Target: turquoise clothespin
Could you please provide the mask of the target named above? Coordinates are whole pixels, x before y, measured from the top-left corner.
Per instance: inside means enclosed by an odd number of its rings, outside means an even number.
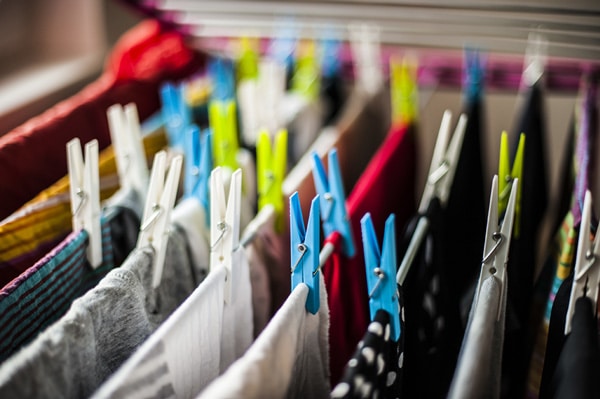
[[[331,77],[335,76],[339,73],[341,66],[340,56],[341,46],[341,42],[338,40],[329,38],[331,39],[325,39],[321,41],[322,54],[321,65],[321,73],[323,77]]]
[[[316,152],[312,152],[313,162],[313,177],[316,191],[320,199],[322,212],[321,217],[324,234],[328,236],[335,231],[341,234],[343,239],[342,244],[342,251],[348,257],[354,256],[355,250],[353,239],[352,231],[346,207],[345,194],[337,155],[337,151],[334,147],[328,154],[328,176],[326,173],[322,162]]]
[[[191,122],[191,111],[185,100],[185,84],[175,85],[171,83],[165,83],[160,90],[160,94],[162,105],[162,113],[165,126],[168,136],[170,145],[173,147],[183,149],[185,140],[185,135],[186,129]]]
[[[399,298],[396,282],[396,246],[395,215],[391,214],[386,221],[385,226],[382,251],[380,251],[370,213],[366,213],[361,220],[362,236],[363,242],[371,319],[373,320],[377,311],[382,309],[389,313],[391,330],[391,340],[398,341],[400,334]]]
[[[209,181],[212,168],[212,134],[208,128],[201,136],[199,128],[195,125],[191,125],[188,130],[186,137],[186,144],[184,147],[185,171],[184,180],[184,191],[186,196],[197,198],[200,202],[205,212],[205,219],[208,227],[210,226],[209,189]]]
[[[209,76],[211,77],[212,85],[212,90],[211,99],[220,101],[235,100],[235,83],[233,62],[232,61],[220,58],[210,60],[208,67]]]
[[[485,81],[485,60],[478,49],[474,48],[470,48],[466,47],[464,52],[465,72],[464,70],[463,88],[466,101],[471,102],[478,100],[482,94]]]
[[[312,200],[307,224],[305,229],[298,193],[296,191],[290,198],[290,224],[291,258],[291,286],[292,290],[300,283],[305,283],[309,289],[306,305],[306,310],[313,314],[317,313],[320,306],[319,283],[319,257],[320,235],[319,218],[320,208],[318,195]]]

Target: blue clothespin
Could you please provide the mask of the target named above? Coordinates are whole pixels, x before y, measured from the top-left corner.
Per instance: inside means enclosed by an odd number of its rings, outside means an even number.
[[[465,68],[463,82],[463,88],[466,102],[472,102],[478,100],[482,94],[485,81],[485,60],[481,55],[479,50],[475,48],[470,48],[466,47],[464,53]]]
[[[207,226],[210,226],[209,189],[209,181],[212,168],[212,133],[208,128],[202,136],[199,129],[196,125],[191,125],[188,129],[186,137],[186,144],[184,147],[185,171],[184,180],[184,192],[187,197],[193,197],[199,200],[205,212],[205,218]]]
[[[162,107],[162,113],[165,126],[168,136],[170,145],[176,148],[183,149],[185,142],[185,135],[186,129],[191,122],[191,111],[185,100],[185,84],[175,85],[171,83],[166,83],[161,87],[160,92]]]
[[[220,58],[210,60],[208,67],[208,71],[212,82],[212,90],[211,99],[220,101],[233,100],[235,99],[235,83],[233,61]]]
[[[290,224],[291,258],[291,284],[292,290],[300,283],[305,283],[309,289],[306,305],[306,310],[313,314],[317,313],[320,306],[319,283],[319,256],[320,234],[319,219],[320,207],[318,195],[312,200],[306,231],[298,194],[296,191],[290,198]]]
[[[334,147],[328,154],[328,177],[325,171],[323,164],[316,151],[312,153],[313,161],[313,177],[316,191],[319,196],[321,204],[321,219],[324,233],[327,237],[336,230],[342,237],[342,251],[348,257],[354,256],[355,250],[353,239],[352,231],[346,207],[345,194],[337,155],[337,151]]]
[[[293,19],[288,18],[281,21],[281,28],[277,30],[275,36],[271,42],[269,48],[268,53],[270,57],[275,60],[281,65],[285,65],[287,71],[291,71],[295,62],[294,57],[295,50],[297,43],[297,38],[300,37],[298,30],[295,25]]]
[[[332,77],[338,74],[340,70],[341,66],[340,56],[341,46],[341,41],[331,38],[329,38],[322,40],[321,45],[322,49],[321,72],[323,77]]]
[[[386,221],[385,226],[382,251],[380,251],[370,213],[366,213],[361,220],[362,236],[364,250],[371,320],[375,318],[376,311],[382,309],[389,313],[391,330],[390,332],[392,340],[398,341],[400,334],[399,298],[396,282],[396,246],[395,215],[391,214]]]

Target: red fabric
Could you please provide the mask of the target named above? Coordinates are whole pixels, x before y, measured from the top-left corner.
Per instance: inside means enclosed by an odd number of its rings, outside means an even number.
[[[405,224],[416,211],[415,202],[416,152],[414,137],[407,127],[398,127],[391,132],[372,159],[348,198],[347,205],[353,231],[356,253],[352,259],[341,255],[341,238],[336,232],[325,240],[332,243],[336,249],[324,267],[323,273],[327,288],[330,313],[330,351],[331,381],[333,387],[340,380],[347,362],[351,357],[358,343],[367,329],[370,317],[360,222],[365,213],[370,212],[380,245],[383,237],[385,221],[390,213],[395,213],[397,237],[401,237]]]
[[[123,36],[108,59],[103,75],[76,95],[60,103],[0,138],[0,192],[3,198],[0,202],[0,219],[3,219],[67,173],[65,143],[78,136],[83,144],[95,138],[99,141],[100,150],[111,144],[105,110],[113,104],[136,102],[141,120],[148,117],[159,109],[159,86],[164,81],[182,79],[198,69],[201,64],[200,56],[186,48],[181,37],[171,32],[163,32],[158,22],[150,20],[141,23]]]

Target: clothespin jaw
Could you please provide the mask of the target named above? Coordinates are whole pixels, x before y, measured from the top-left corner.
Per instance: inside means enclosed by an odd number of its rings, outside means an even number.
[[[317,62],[315,51],[316,47],[314,41],[302,41],[297,48],[297,54],[295,69],[291,84],[292,84],[291,90],[303,96],[311,101],[318,99],[320,88],[320,69]]]
[[[390,57],[390,77],[392,113],[392,124],[395,126],[401,124],[412,124],[417,121],[419,108],[417,73],[418,65],[416,59],[405,57],[401,61],[396,57]]]
[[[281,232],[283,228],[283,216],[284,204],[282,186],[285,177],[287,164],[287,145],[288,135],[286,129],[279,131],[275,138],[274,151],[272,151],[269,134],[265,131],[260,131],[257,143],[257,165],[258,207],[259,211],[269,204],[273,206],[277,215],[275,225],[276,231]]]
[[[217,167],[211,172],[210,189],[210,234],[211,238],[210,255],[210,269],[213,270],[219,267],[224,267],[227,275],[225,285],[225,303],[230,303],[232,299],[231,285],[232,277],[232,257],[233,251],[237,249],[239,245],[241,201],[242,189],[242,173],[241,169],[236,170],[231,176],[228,200],[225,202],[225,190],[223,173],[225,169]]]
[[[450,139],[450,126],[452,115],[450,111],[446,110],[443,115],[431,162],[428,176],[419,207],[419,213],[425,213],[433,196],[439,198],[442,205],[445,206],[449,197],[454,177],[458,163],[466,129],[467,119],[466,114],[461,114],[451,140]]]
[[[154,251],[152,285],[153,289],[159,287],[162,277],[169,233],[170,217],[176,198],[183,161],[182,155],[175,156],[171,162],[165,180],[165,175],[167,171],[167,156],[165,151],[160,151],[155,155],[140,230],[136,247],[140,248],[151,246]]]
[[[120,104],[116,104],[110,107],[107,111],[107,115],[112,144],[114,149],[118,173],[121,187],[130,187],[138,193],[141,198],[145,198],[146,192],[148,186],[149,174],[141,136],[141,129],[136,104],[130,103],[123,108]]]
[[[80,141],[77,137],[67,143],[68,174],[69,172],[71,208],[73,231],[85,230],[88,234],[89,244],[87,248],[87,260],[95,270],[102,262],[102,234],[100,216],[100,203],[98,153],[98,140],[92,140],[85,145],[85,164],[82,153]]]
[[[252,39],[248,37],[242,37],[240,40],[240,45],[241,49],[237,65],[237,72],[239,81],[256,79],[258,76],[258,62],[259,58],[257,49],[258,47],[258,43],[257,39]]]
[[[499,174],[499,199],[498,203],[500,216],[505,211],[508,203],[508,198],[513,182],[518,181],[515,214],[515,225],[513,235],[518,238],[520,233],[521,193],[521,183],[522,179],[525,143],[525,133],[520,135],[517,150],[511,171],[510,166],[510,161],[508,139],[507,131],[503,131],[501,137],[498,176]]]
[[[383,83],[383,78],[381,68],[380,28],[363,24],[361,25],[350,25],[349,28],[351,46],[355,65],[355,69],[356,79],[360,86],[369,94],[375,94],[380,88]]]
[[[590,238],[591,230],[590,226],[592,217],[592,196],[589,190],[585,195],[584,205],[580,228],[575,265],[573,281],[567,313],[564,333],[566,335],[570,333],[572,326],[572,321],[575,310],[575,305],[578,298],[586,296],[591,300],[594,316],[596,313],[599,293],[600,275],[600,235],[597,231],[593,242]]]
[[[476,294],[478,299],[483,282],[489,277],[493,276],[497,278],[503,287],[506,282],[506,265],[508,261],[508,256],[515,212],[518,182],[515,180],[511,188],[509,200],[502,224],[500,228],[498,222],[498,176],[495,174],[492,183],[489,208],[481,271],[478,283]],[[500,299],[497,316],[499,319],[500,313],[500,305],[504,299]]]
[[[485,81],[485,61],[481,55],[479,50],[475,48],[465,48],[464,54],[465,68],[465,72],[463,85],[466,101],[470,103],[478,100],[482,94]]]
[[[184,148],[185,161],[184,190],[186,196],[197,198],[204,208],[207,223],[209,223],[209,180],[212,169],[212,134],[208,128],[205,133],[201,135],[199,128],[195,125],[191,125],[188,129],[186,137],[186,145]]]
[[[162,86],[160,91],[162,104],[162,112],[165,125],[171,146],[178,148],[183,148],[184,144],[185,129],[189,124],[191,120],[191,111],[187,105],[185,99],[185,86],[183,83],[176,85],[167,83]]]
[[[548,56],[548,41],[543,34],[533,32],[529,32],[528,40],[524,60],[524,67],[522,81],[525,85],[530,87],[536,84],[543,76]]]
[[[212,101],[209,106],[209,120],[213,136],[213,154],[215,166],[229,167],[232,171],[238,168],[236,157],[239,147],[237,134],[236,113],[236,106],[234,101]]]
[[[219,101],[224,101],[233,100],[235,97],[235,81],[232,61],[220,58],[216,58],[209,61],[208,69],[212,82],[212,92],[211,99]]]
[[[355,250],[352,231],[346,207],[346,198],[336,149],[332,149],[328,154],[328,174],[326,174],[323,164],[320,158],[316,152],[312,152],[313,164],[313,177],[316,191],[319,196],[321,204],[321,219],[324,233],[327,237],[335,231],[339,232],[342,237],[342,249],[344,254],[348,257],[354,256]]]
[[[305,228],[299,197],[296,191],[290,198],[290,231],[291,253],[291,283],[292,291],[299,283],[305,283],[309,289],[306,305],[306,310],[313,314],[318,312],[320,305],[319,280],[320,276],[319,263],[319,256],[320,234],[319,222],[320,206],[318,195],[312,200],[307,224]]]
[[[361,220],[362,237],[364,252],[371,319],[374,319],[376,312],[382,309],[389,313],[391,324],[391,339],[398,342],[400,335],[399,299],[396,281],[396,246],[395,215],[391,214],[386,221],[382,248],[380,250],[370,213],[366,213]]]

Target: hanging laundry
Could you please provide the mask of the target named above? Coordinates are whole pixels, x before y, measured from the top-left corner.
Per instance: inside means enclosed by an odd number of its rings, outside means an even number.
[[[534,275],[537,265],[537,254],[539,231],[547,207],[548,185],[546,171],[545,153],[546,149],[545,141],[544,108],[542,83],[538,81],[535,85],[527,89],[525,101],[517,128],[513,134],[513,159],[515,158],[520,134],[524,133],[526,137],[521,178],[520,212],[518,212],[512,239],[508,266],[511,280],[508,290],[508,309],[509,315],[507,321],[503,361],[503,390],[502,397],[507,398],[520,397],[524,395],[528,353],[532,345],[531,338],[533,334],[529,327]]]
[[[225,373],[210,384],[197,398],[208,399],[243,397],[248,399],[271,398],[328,398],[330,393],[328,355],[327,351],[329,322],[327,300],[327,292],[322,278],[320,278],[320,305],[317,314],[311,314],[305,309],[309,288],[303,282],[295,288],[257,339],[242,357],[234,363]]]
[[[396,227],[399,232],[415,209],[415,143],[411,128],[406,126],[401,126],[392,130],[366,168],[347,200],[347,210],[355,237],[353,242],[358,242],[357,235],[360,231],[360,218],[367,212],[371,213],[376,231],[383,231],[383,226],[388,215],[393,212],[396,216]],[[370,319],[364,268],[364,254],[359,244],[354,257],[348,258],[342,254],[342,240],[338,233],[324,239],[326,243],[331,243],[335,250],[323,268],[323,274],[328,290],[331,319],[330,337],[331,381],[336,384],[340,379],[345,366],[354,352],[357,344],[367,329]],[[343,176],[345,176],[344,165],[340,155],[340,161]],[[396,183],[390,185],[390,180]]]
[[[376,314],[374,320],[370,323],[363,338],[359,343],[353,356],[349,361],[342,377],[331,393],[331,398],[398,398],[402,396],[403,367],[404,359],[404,341],[405,327],[402,295],[400,286],[398,286],[401,328],[400,338],[396,343],[390,337],[390,316],[385,310],[379,310]]]
[[[206,274],[206,270],[197,270],[198,265],[192,262],[187,252],[188,244],[185,237],[179,229],[173,228],[170,233],[165,266],[160,287],[155,290],[151,288],[153,253],[150,249],[134,251],[127,259],[124,265],[108,273],[96,287],[74,302],[67,314],[36,338],[31,344],[4,363],[0,368],[0,395],[10,397],[62,397],[67,398],[88,397],[167,317],[188,295],[197,286],[198,277]],[[114,330],[115,326],[120,330],[117,334]]]
[[[600,396],[600,389],[598,385],[598,376],[600,372],[600,350],[598,344],[598,322],[592,301],[587,297],[581,297],[577,299],[571,332],[568,336],[559,357],[550,387],[550,397],[561,399],[572,398],[596,398]]]

